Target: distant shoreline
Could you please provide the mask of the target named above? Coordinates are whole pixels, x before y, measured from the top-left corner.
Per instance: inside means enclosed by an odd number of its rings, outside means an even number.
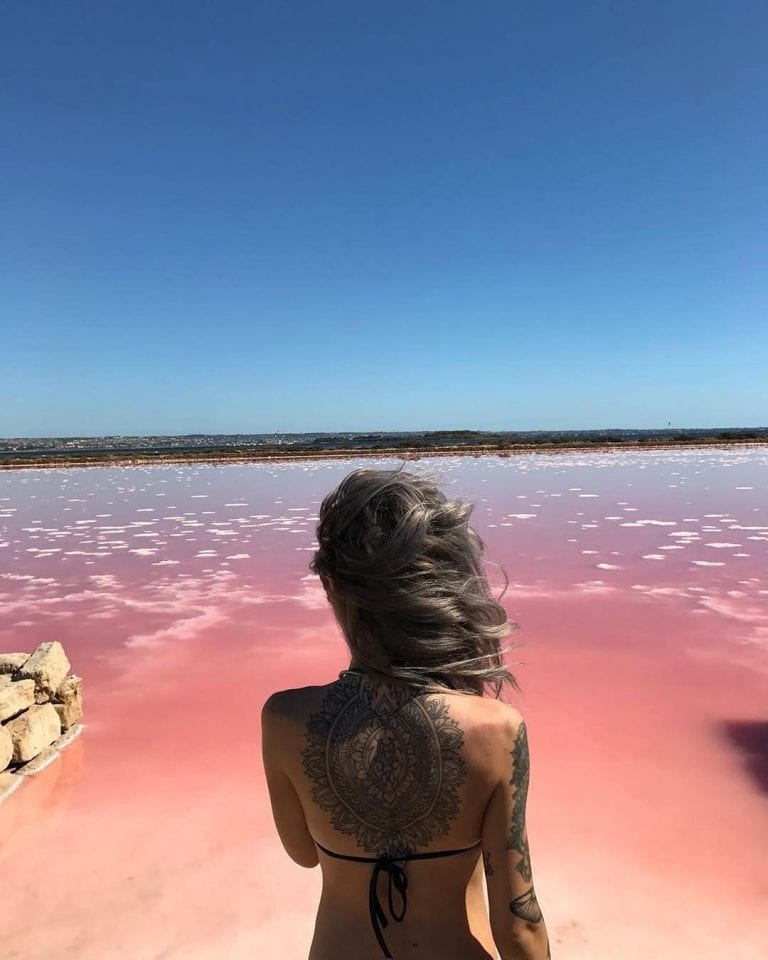
[[[471,446],[416,446],[322,449],[271,448],[239,449],[221,448],[179,451],[171,449],[151,452],[101,451],[70,453],[47,451],[28,456],[0,454],[0,471],[26,469],[141,466],[162,465],[297,462],[310,460],[372,458],[400,459],[410,461],[446,456],[492,456],[504,459],[518,455],[537,454],[562,454],[572,452],[612,453],[626,451],[682,449],[743,448],[768,447],[766,439],[747,440],[711,438],[689,440],[655,439],[644,442],[632,441],[602,441],[598,443],[581,441],[547,442],[502,446],[492,444]]]

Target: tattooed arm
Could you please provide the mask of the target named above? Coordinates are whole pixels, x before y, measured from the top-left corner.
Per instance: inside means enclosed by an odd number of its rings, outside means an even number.
[[[286,743],[291,737],[290,710],[286,709],[289,691],[272,695],[264,705],[261,718],[263,762],[275,825],[286,852],[298,864],[307,868],[316,866],[319,861],[317,850],[309,831],[301,802],[293,784],[281,764],[281,757],[286,755]]]
[[[544,920],[534,887],[526,823],[526,807],[529,779],[529,754],[525,723],[517,712],[510,707],[498,752],[498,782],[485,813],[483,828],[483,856],[488,892],[491,925],[495,941],[503,960],[550,960],[549,940]]]

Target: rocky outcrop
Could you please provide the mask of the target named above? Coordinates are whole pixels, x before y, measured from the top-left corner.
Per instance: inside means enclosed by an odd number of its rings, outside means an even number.
[[[18,787],[24,777],[39,772],[58,758],[60,752],[82,729],[80,722],[83,714],[82,679],[76,675],[68,675],[70,663],[59,641],[41,643],[31,655],[18,653],[0,654],[0,802]]]
[[[24,680],[15,682],[11,680],[0,685],[0,723],[7,721],[19,713],[34,705],[35,701],[35,686],[32,680]]]
[[[54,742],[61,735],[61,723],[54,706],[50,703],[34,705],[4,725],[11,738],[13,746],[13,762],[24,763],[33,759]]]
[[[31,679],[35,681],[35,702],[39,704],[49,701],[58,687],[67,675],[70,667],[69,661],[60,642],[55,641],[41,643],[35,651],[18,669],[13,675],[16,680]]]
[[[13,755],[13,742],[10,735],[4,726],[0,726],[0,769],[5,769],[11,762]]]
[[[72,728],[83,716],[82,696],[82,679],[76,675],[71,675],[64,680],[57,689],[53,698],[53,704],[61,722],[62,732]]]
[[[6,654],[0,654],[0,675],[14,673],[21,668],[25,662],[29,659],[29,655],[25,653],[8,653]]]

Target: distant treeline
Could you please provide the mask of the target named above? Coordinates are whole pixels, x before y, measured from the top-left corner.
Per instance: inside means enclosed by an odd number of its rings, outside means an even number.
[[[0,440],[0,468],[31,466],[73,466],[177,462],[210,462],[274,460],[324,456],[343,457],[392,453],[418,455],[455,453],[476,455],[496,453],[503,456],[517,452],[736,444],[768,443],[768,428],[728,428],[720,429],[618,430],[497,432],[470,430],[448,430],[401,433],[291,434],[266,434],[217,436],[195,435],[166,437],[30,438]]]

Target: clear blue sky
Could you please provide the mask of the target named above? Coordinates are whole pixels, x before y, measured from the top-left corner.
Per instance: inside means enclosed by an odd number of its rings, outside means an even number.
[[[227,0],[5,0],[0,9],[0,105],[2,128],[0,242],[0,435],[474,428],[496,429],[737,425],[768,425],[768,3],[733,0],[682,2],[364,2],[231,2]]]

